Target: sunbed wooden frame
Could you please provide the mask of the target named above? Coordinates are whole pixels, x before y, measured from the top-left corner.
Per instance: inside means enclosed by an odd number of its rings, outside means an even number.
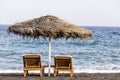
[[[42,65],[41,56],[39,55],[33,54],[29,54],[31,55],[24,55],[23,57],[24,71],[24,76],[25,78],[28,73],[28,70],[40,70],[40,76],[44,75],[43,74],[43,69]]]
[[[65,71],[70,72],[70,76],[71,78],[74,74],[72,60],[72,56],[55,56],[54,59],[55,64],[54,71],[54,77],[56,77],[58,73],[58,71]]]

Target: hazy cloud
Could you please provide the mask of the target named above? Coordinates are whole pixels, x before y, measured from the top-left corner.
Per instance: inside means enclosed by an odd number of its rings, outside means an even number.
[[[16,22],[22,21],[34,18],[42,16],[49,14],[50,15],[54,15],[66,20],[70,22],[76,23],[76,24],[84,26],[116,26],[120,26],[120,0],[0,0],[0,24],[12,24]]]

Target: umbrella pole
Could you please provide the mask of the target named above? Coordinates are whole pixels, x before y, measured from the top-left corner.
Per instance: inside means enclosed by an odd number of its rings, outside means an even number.
[[[48,53],[49,57],[48,60],[49,58],[48,65],[48,75],[50,78],[50,69],[51,65],[50,67],[51,61],[51,37],[49,37],[48,40]]]

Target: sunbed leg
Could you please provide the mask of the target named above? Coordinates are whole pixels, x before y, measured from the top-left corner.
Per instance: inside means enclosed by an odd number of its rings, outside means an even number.
[[[41,71],[40,69],[40,75],[42,78],[43,73],[42,69]]]
[[[73,75],[73,70],[71,70],[70,73],[70,77],[74,76]]]
[[[26,77],[27,72],[28,71],[24,70],[24,77]]]
[[[56,77],[57,73],[56,69],[55,71],[54,69],[54,77]]]

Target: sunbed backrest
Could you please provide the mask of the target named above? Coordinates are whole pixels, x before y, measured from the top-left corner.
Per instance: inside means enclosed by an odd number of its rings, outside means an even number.
[[[69,67],[67,68],[72,68],[72,57],[70,56],[55,56],[54,59],[55,57],[54,61],[55,59],[55,66],[58,67],[67,67],[65,68]]]
[[[41,56],[39,55],[27,55],[23,56],[24,67],[41,67]]]

